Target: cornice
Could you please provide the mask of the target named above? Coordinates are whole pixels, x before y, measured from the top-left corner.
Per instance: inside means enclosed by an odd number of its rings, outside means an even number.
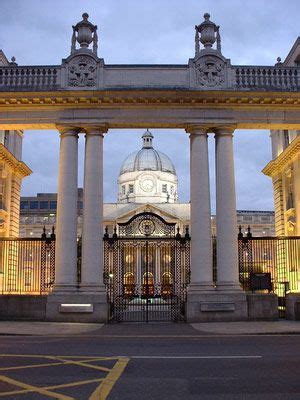
[[[293,140],[285,150],[275,159],[271,161],[266,165],[262,171],[265,175],[272,177],[283,170],[287,165],[295,156],[295,155],[300,154],[300,136],[297,137],[297,138]]]
[[[0,93],[0,109],[11,110],[57,109],[80,108],[109,108],[122,106],[123,108],[134,107],[168,107],[215,108],[250,108],[252,109],[265,107],[264,108],[281,110],[292,109],[299,109],[300,103],[300,96],[298,92],[259,92],[219,91],[171,90],[127,90],[84,91],[36,92],[4,92]]]
[[[20,161],[2,144],[0,144],[0,160],[5,162],[13,171],[16,174],[21,177],[25,177],[31,175],[32,171],[24,162]]]

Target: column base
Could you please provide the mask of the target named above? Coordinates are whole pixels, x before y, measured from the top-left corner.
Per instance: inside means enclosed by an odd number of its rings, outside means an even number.
[[[104,285],[88,284],[81,284],[79,288],[79,292],[82,294],[91,295],[103,295],[105,294],[106,296],[106,289]]]
[[[187,296],[187,322],[193,323],[198,322],[211,322],[234,321],[245,321],[248,317],[248,311],[246,294],[242,291],[222,291],[218,289],[206,291],[188,291]]]
[[[188,290],[189,293],[194,293],[211,291],[215,291],[216,287],[214,283],[212,282],[206,282],[204,283],[193,283],[189,285]]]
[[[217,290],[227,292],[225,291],[234,292],[241,292],[243,291],[241,286],[239,282],[226,282],[218,281],[216,287]]]
[[[105,292],[93,293],[81,292],[79,290],[71,292],[53,292],[47,297],[46,312],[46,320],[49,321],[67,322],[88,323],[93,323],[98,322],[105,323],[108,319],[108,311],[107,296]]]
[[[65,294],[77,292],[78,288],[78,286],[77,285],[65,284],[55,284],[53,287],[51,294]]]

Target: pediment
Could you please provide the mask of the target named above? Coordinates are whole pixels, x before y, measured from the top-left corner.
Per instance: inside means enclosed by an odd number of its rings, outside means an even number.
[[[173,220],[178,220],[178,216],[172,213],[162,209],[158,206],[153,204],[149,204],[145,203],[147,204],[137,204],[135,208],[131,210],[117,216],[117,222],[125,222],[127,221],[135,215],[145,212],[151,212],[153,213],[161,216],[169,222],[170,220],[175,221]]]
[[[288,66],[291,67],[300,66],[300,37],[298,37],[291,49],[289,53],[283,63],[284,66]]]

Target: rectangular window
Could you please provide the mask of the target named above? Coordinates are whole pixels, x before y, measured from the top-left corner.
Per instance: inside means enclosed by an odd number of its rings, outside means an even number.
[[[83,208],[83,202],[82,201],[78,201],[77,205],[79,210],[82,210]]]
[[[20,206],[21,210],[28,210],[29,208],[29,202],[27,201],[21,201]]]
[[[44,209],[42,210],[47,209],[48,209],[49,206],[48,201],[40,201],[40,209]]]
[[[38,209],[39,202],[37,201],[30,201],[30,207],[31,211],[33,209]]]
[[[129,184],[129,194],[135,193],[134,192],[134,185],[133,184]]]
[[[4,145],[7,149],[9,146],[8,146],[9,144],[9,130],[5,130],[4,137]]]
[[[5,204],[5,180],[0,178],[0,208],[5,210],[6,209]]]
[[[167,193],[167,184],[163,184],[162,187],[162,193]]]
[[[126,188],[124,184],[122,187],[122,193],[124,196],[126,192]]]
[[[288,130],[284,130],[283,132],[284,136],[284,150],[287,146],[288,148],[289,142],[290,144],[289,132]]]
[[[50,201],[50,209],[52,210],[56,210],[57,206],[57,201]]]

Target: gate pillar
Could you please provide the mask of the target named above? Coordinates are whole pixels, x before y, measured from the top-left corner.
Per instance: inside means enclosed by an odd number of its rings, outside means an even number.
[[[103,136],[107,129],[104,125],[104,127],[90,127],[85,129],[86,133],[84,173],[84,199],[83,222],[82,247],[82,258],[81,281],[80,290],[84,292],[101,292],[105,293],[105,288],[103,282],[103,248],[102,244],[103,230]]]
[[[229,127],[215,129],[216,169],[216,210],[217,244],[217,281],[218,289],[227,290],[241,290],[239,281],[238,264],[238,244],[236,239],[237,234],[236,198],[234,168],[233,141],[233,134],[234,128]]]
[[[209,290],[213,289],[212,274],[212,254],[211,231],[211,214],[210,195],[209,172],[208,146],[207,133],[207,128],[199,126],[192,126],[187,130],[190,134],[190,185],[191,207],[191,265],[191,283],[189,289],[190,291]]]
[[[232,139],[233,128],[211,128],[210,132],[215,132],[216,146],[216,209],[217,231],[217,285],[209,290],[195,290],[192,284],[187,297],[187,322],[216,321],[231,321],[246,320],[248,312],[246,294],[240,289],[238,270],[238,250],[236,237],[237,233],[235,188],[233,146]],[[194,165],[207,169],[209,164],[202,160],[207,158],[206,153],[199,153],[198,158],[203,157],[201,162],[192,160],[195,155],[191,150],[191,213],[192,247],[191,269],[194,270],[196,264],[200,264],[200,268],[206,268],[202,264],[205,253],[200,253],[201,243],[195,242],[195,236],[207,240],[194,231],[193,224],[195,218],[199,231],[203,227],[207,230],[207,220],[204,214],[200,214],[201,206],[196,212],[193,208],[193,200],[200,203],[208,185],[198,187],[197,196],[193,187],[196,178],[192,171]],[[209,247],[210,259],[212,259],[211,245]],[[208,202],[208,198],[204,196],[204,201]],[[211,231],[208,236],[211,240]]]
[[[83,130],[79,128],[66,128],[61,130],[61,140],[59,169],[58,198],[56,254],[56,272],[54,290],[48,297],[46,307],[46,320],[51,321],[82,322],[107,322],[107,297],[103,286],[102,227],[102,214],[103,200],[102,196],[103,170],[102,166],[103,154],[103,130],[93,130],[87,131],[85,159],[84,202],[84,215],[82,269],[81,271],[82,283],[81,287],[78,286],[77,277],[77,218],[78,210],[77,206],[78,196],[77,182],[78,168],[78,133]]]
[[[56,259],[54,292],[67,292],[76,290],[77,284],[77,274],[76,270],[77,262],[77,201],[78,195],[77,191],[78,183],[78,137],[79,129],[72,127],[58,127],[60,134],[60,149],[59,160],[58,183],[57,210],[56,243]]]

